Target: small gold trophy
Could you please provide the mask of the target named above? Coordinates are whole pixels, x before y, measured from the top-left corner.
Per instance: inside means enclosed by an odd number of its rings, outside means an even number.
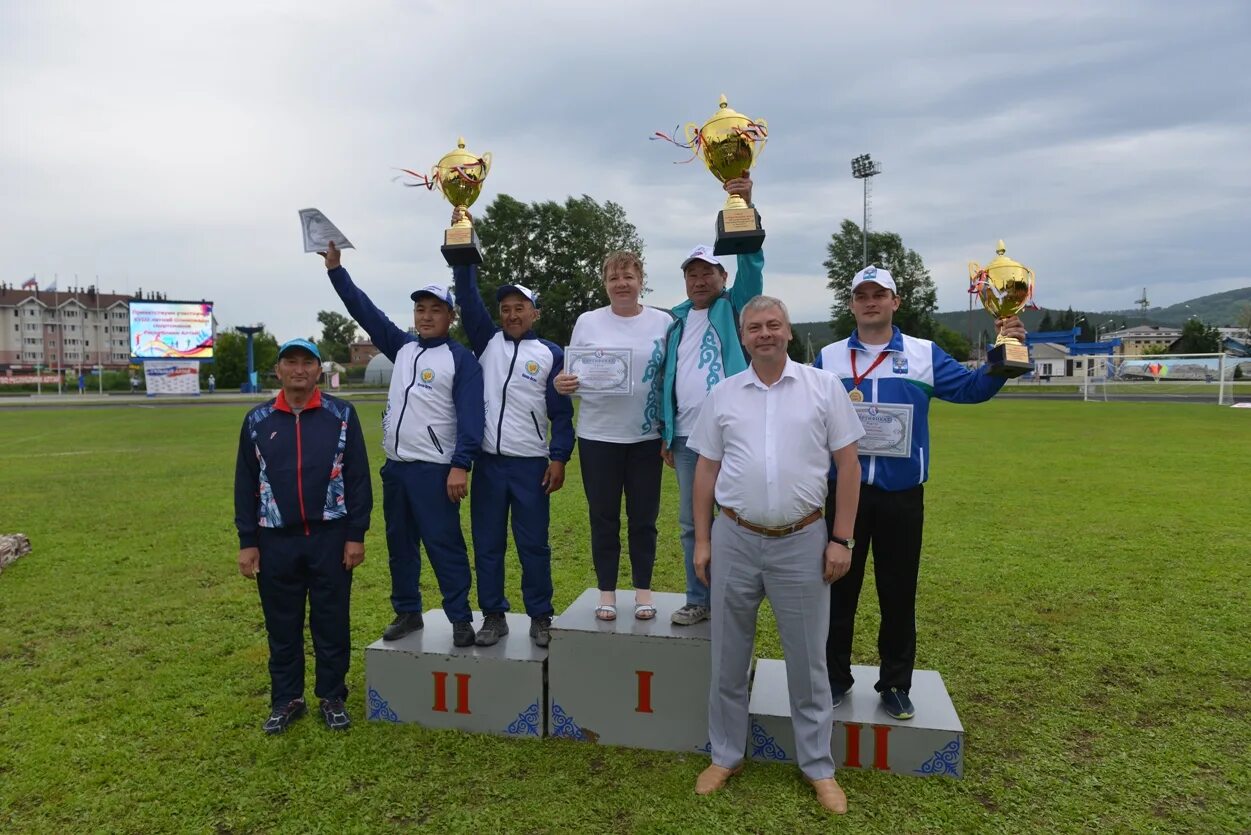
[[[767,140],[767,123],[762,119],[751,119],[730,108],[725,95],[721,95],[718,111],[701,126],[690,123],[686,128],[688,143],[702,158],[710,172],[722,183],[740,177],[754,166]],[[761,249],[765,235],[760,223],[759,213],[738,195],[730,195],[717,218],[714,254],[719,255],[757,252]]]
[[[983,268],[975,262],[969,262],[970,293],[978,295],[986,310],[996,319],[1019,315],[1032,300],[1035,282],[1034,271],[1007,256],[1005,244],[1001,239],[997,246],[995,258]],[[1030,361],[1028,347],[1014,338],[999,334],[994,345],[987,353],[987,364],[991,375],[1013,378],[1031,371],[1034,367]]]
[[[445,231],[444,242],[441,250],[449,266],[459,266],[483,263],[478,239],[466,211],[479,197],[491,165],[491,153],[477,155],[466,150],[464,137],[459,137],[456,148],[443,156],[433,167],[429,176],[406,169],[400,169],[417,181],[405,184],[411,186],[423,186],[430,190],[437,187],[454,208],[462,211],[462,218]]]

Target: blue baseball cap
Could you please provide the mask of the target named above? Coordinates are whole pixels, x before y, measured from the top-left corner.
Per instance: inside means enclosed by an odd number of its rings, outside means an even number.
[[[318,347],[312,342],[306,339],[300,338],[296,338],[283,343],[279,350],[278,358],[280,359],[291,350],[300,349],[309,353],[320,362],[321,358]]]
[[[443,285],[435,284],[429,284],[411,293],[410,297],[412,301],[416,302],[420,296],[430,296],[447,304],[449,308],[454,308],[455,304],[455,298],[451,288]]]
[[[506,284],[498,287],[496,295],[497,302],[502,302],[507,295],[514,294],[519,294],[534,305],[537,309],[539,306],[539,297],[538,293],[520,284]]]

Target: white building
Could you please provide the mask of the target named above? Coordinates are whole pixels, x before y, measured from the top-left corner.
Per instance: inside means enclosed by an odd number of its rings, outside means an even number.
[[[114,368],[125,368],[129,361],[129,295],[98,293],[95,288],[70,288],[65,292],[22,290],[8,284],[0,284],[0,370],[13,368],[22,369],[40,365],[46,368],[88,369],[96,365]]]

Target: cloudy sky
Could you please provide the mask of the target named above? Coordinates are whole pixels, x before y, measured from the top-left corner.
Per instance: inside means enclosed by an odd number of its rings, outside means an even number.
[[[7,199],[0,204],[0,279],[95,283],[107,290],[161,289],[171,298],[212,298],[223,326],[262,320],[281,338],[315,332],[318,309],[340,309],[316,255],[303,255],[296,210],[321,208],[359,247],[344,258],[357,281],[398,321],[408,320],[412,287],[447,276],[438,248],[449,209],[439,196],[391,182],[397,166],[425,170],[464,134],[471,148],[496,158],[482,201],[504,192],[530,202],[584,194],[621,203],[645,240],[652,304],[672,304],[683,297],[677,264],[693,244],[707,240],[724,195],[702,165],[673,165],[681,150],[646,139],[652,131],[710,117],[723,91],[737,110],[769,121],[771,139],[753,175],[767,236],[766,289],[788,300],[797,321],[826,318],[830,299],[821,265],[829,237],[844,217],[861,218],[861,185],[850,176],[849,159],[869,151],[884,169],[874,182],[873,227],[897,232],[923,256],[939,289],[940,310],[966,308],[967,260],[988,260],[997,237],[1038,274],[1040,304],[1089,309],[1128,308],[1145,286],[1154,305],[1251,285],[1251,57],[1251,5],[1244,0],[883,3],[577,2],[220,2],[0,0],[0,176]]]

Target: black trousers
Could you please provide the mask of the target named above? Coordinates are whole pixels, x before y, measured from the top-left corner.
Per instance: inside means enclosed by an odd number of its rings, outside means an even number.
[[[915,604],[919,572],[924,512],[924,489],[922,485],[900,491],[887,491],[862,483],[854,532],[855,545],[849,572],[830,586],[831,614],[827,646],[827,664],[832,687],[845,691],[852,687],[851,654],[855,617],[870,546],[873,552],[875,578],[881,619],[878,637],[878,647],[881,663],[876,690],[880,692],[895,687],[905,691],[910,689],[916,654]],[[827,525],[832,533],[836,482],[830,481],[826,511]]]
[[[660,439],[626,444],[579,439],[578,444],[583,484],[589,507],[592,556],[600,591],[616,590],[621,550],[620,531],[621,497],[624,492],[628,529],[628,547],[634,589],[650,589],[656,553],[657,533],[656,523],[660,505],[662,465]]]
[[[302,525],[277,530],[263,528],[259,529],[260,570],[257,580],[268,637],[272,706],[279,707],[304,694],[304,629],[306,601],[315,657],[315,695],[320,698],[347,698],[345,681],[351,656],[349,608],[352,573],[343,567],[343,556],[346,534],[342,524],[314,524],[306,537]]]

